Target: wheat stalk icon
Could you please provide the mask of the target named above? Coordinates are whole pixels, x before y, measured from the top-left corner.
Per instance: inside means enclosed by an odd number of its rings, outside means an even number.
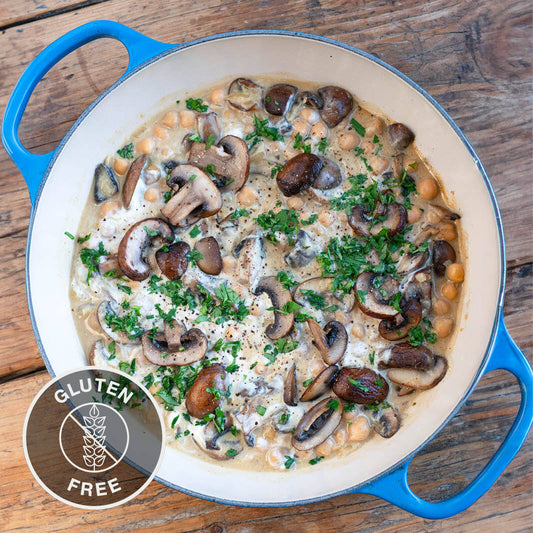
[[[83,416],[85,433],[83,437],[84,443],[83,449],[84,451],[83,458],[86,465],[94,471],[104,464],[106,451],[104,444],[106,438],[104,434],[106,428],[105,424],[106,416],[100,416],[100,412],[94,403],[89,412],[89,416]]]

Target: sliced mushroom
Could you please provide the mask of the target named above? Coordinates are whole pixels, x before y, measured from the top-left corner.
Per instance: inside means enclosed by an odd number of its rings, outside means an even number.
[[[417,390],[427,390],[437,385],[443,378],[447,371],[448,365],[446,359],[441,356],[435,356],[435,363],[433,368],[425,370],[418,370],[414,368],[393,368],[389,369],[387,374],[389,379],[394,383]]]
[[[159,341],[163,340],[166,342],[168,350],[173,351],[179,351],[182,346],[182,337],[184,328],[181,324],[174,320],[170,323],[165,321],[164,324],[164,333],[163,335],[164,339],[158,339],[156,335],[155,339]]]
[[[94,186],[93,193],[95,202],[100,203],[107,200],[117,193],[119,189],[118,183],[115,177],[113,170],[108,166],[102,163],[95,168],[94,177]]]
[[[321,98],[323,102],[323,106],[321,109],[321,116],[326,125],[331,128],[337,126],[351,111],[353,109],[354,103],[352,95],[346,90],[336,86],[328,86],[317,89],[318,94]]]
[[[391,341],[395,341],[406,337],[411,329],[417,327],[421,320],[422,316],[422,308],[420,303],[415,300],[410,300],[402,306],[402,312],[389,319],[382,320],[379,325],[379,332],[382,337]]]
[[[189,225],[195,222],[200,218],[208,217],[216,213],[222,207],[222,198],[220,192],[208,176],[198,168],[194,171],[196,177],[181,187],[170,199],[165,206],[161,209],[161,213],[174,225],[182,223]]]
[[[324,105],[324,102],[322,98],[319,94],[313,93],[309,91],[303,91],[298,94],[297,101],[307,107],[311,107],[317,109],[322,109]]]
[[[282,116],[286,114],[289,109],[290,109],[298,91],[297,87],[284,83],[280,83],[272,86],[267,90],[264,96],[263,103],[265,109],[269,114],[277,116]]]
[[[98,264],[98,270],[101,275],[105,277],[119,277],[123,275],[118,260],[118,254],[112,254],[101,258]]]
[[[190,245],[183,241],[179,241],[158,250],[155,255],[158,266],[165,275],[165,276],[174,281],[180,279],[187,270],[189,262],[187,258],[187,255],[190,250]]]
[[[358,296],[357,302],[362,312],[372,317],[385,319],[394,317],[398,312],[393,306],[389,304],[391,300],[399,290],[399,284],[393,277],[386,275],[380,275],[368,272],[363,272],[358,276],[355,287]],[[380,283],[376,282],[381,279]]]
[[[400,152],[404,151],[414,140],[415,136],[414,134],[408,127],[401,123],[394,123],[389,125],[387,129],[390,142],[391,145],[394,150]]]
[[[368,368],[343,367],[336,376],[333,385],[333,391],[341,398],[347,401],[359,404],[379,404],[387,397],[389,390],[389,385],[385,378],[379,374]]]
[[[283,167],[278,173],[276,178],[278,186],[282,193],[288,197],[295,195],[304,190],[312,186],[317,178],[323,166],[322,160],[317,156],[313,154],[304,152],[294,157],[286,162]]]
[[[372,410],[365,409],[365,413],[369,417],[372,429],[382,436],[384,438],[390,438],[399,430],[401,423],[399,415],[394,407],[391,406],[386,409]]]
[[[307,318],[307,322],[313,337],[313,342],[319,351],[324,361],[328,365],[334,365],[344,356],[348,342],[348,335],[344,326],[339,321],[331,321],[327,323],[323,330],[315,320]]]
[[[219,364],[215,364],[202,369],[198,374],[186,395],[186,407],[189,414],[197,418],[202,418],[206,415],[212,413],[219,406],[220,402],[213,394],[207,391],[208,388],[215,388],[222,391],[226,391],[226,386],[224,382],[225,374],[225,369],[223,365]]]
[[[264,263],[266,258],[265,251],[265,246],[263,237],[261,233],[257,232],[249,235],[244,239],[238,243],[234,250],[234,254],[239,261],[235,270],[235,277],[239,283],[254,288],[258,279],[262,272]]]
[[[147,155],[145,154],[135,159],[128,170],[122,189],[122,198],[123,204],[126,209],[129,208],[135,189],[139,179],[148,159]]]
[[[430,269],[427,268],[414,273],[404,287],[402,291],[402,300],[406,301],[415,300],[419,301],[424,309],[430,309],[432,304],[432,278]]]
[[[400,260],[397,267],[397,274],[404,276],[410,273],[418,270],[423,268],[426,263],[429,256],[426,252],[419,252],[412,254],[405,254]]]
[[[217,145],[213,144],[208,149],[205,143],[193,143],[189,155],[189,162],[200,167],[205,168],[209,165],[214,166],[214,172],[219,179],[219,188],[225,192],[234,192],[240,190],[248,179],[250,167],[250,160],[248,148],[245,142],[241,139],[232,135],[227,135],[220,140]]]
[[[312,186],[313,188],[323,190],[330,190],[339,186],[343,180],[342,172],[338,164],[332,160],[323,156],[318,156],[321,160],[323,164]]]
[[[320,250],[306,232],[302,230],[298,230],[297,236],[294,248],[284,257],[284,259],[287,265],[292,268],[301,268],[308,265],[316,256]]]
[[[104,342],[101,340],[97,340],[92,346],[90,351],[87,357],[88,359],[89,365],[93,366],[97,366],[97,357],[105,361],[109,360],[110,354],[106,348]]]
[[[291,442],[293,447],[298,450],[303,451],[309,450],[320,444],[328,438],[335,430],[341,421],[342,415],[342,409],[339,402],[332,397],[327,397],[312,407],[305,413],[293,434]],[[331,407],[337,401],[337,409]]]
[[[336,365],[331,365],[323,370],[312,382],[303,393],[300,400],[305,402],[314,400],[329,391],[336,376],[339,370]]]
[[[186,332],[181,334],[178,343],[176,338],[172,339],[172,345],[177,347],[172,351],[168,343],[164,341],[152,340],[146,332],[142,337],[142,342],[143,352],[147,360],[156,365],[161,366],[183,366],[191,364],[198,361],[203,358],[207,350],[207,340],[202,331],[196,328],[192,328]],[[176,327],[182,330],[182,326],[177,325]]]
[[[387,368],[407,368],[419,370],[431,370],[435,365],[435,357],[431,350],[424,346],[413,347],[410,343],[399,343],[392,347],[387,358],[379,362],[378,368],[382,369]]]
[[[355,307],[355,298],[352,293],[344,294],[340,291],[333,291],[333,278],[324,277],[324,278],[317,277],[311,278],[301,283],[295,288],[293,297],[296,302],[303,306],[308,305],[307,292],[305,291],[310,291],[323,297],[328,307],[336,305],[343,312],[349,312]]]
[[[296,365],[294,362],[289,369],[286,376],[284,384],[284,391],[283,398],[286,405],[293,406],[297,406],[297,393],[296,370]]]
[[[149,218],[138,222],[129,228],[120,243],[118,251],[118,260],[120,268],[125,275],[129,278],[136,281],[141,281],[147,278],[150,272],[150,267],[144,256],[145,251],[156,237],[166,240],[173,238],[173,232],[169,225],[161,219],[155,218]]]
[[[233,435],[231,431],[232,424],[230,416],[226,416],[226,424],[220,433],[215,426],[213,421],[209,422],[204,428],[202,437],[198,436],[196,431],[193,436],[193,440],[198,447],[202,451],[210,457],[217,460],[227,460],[231,459],[243,451],[242,434]]]
[[[446,268],[449,264],[454,263],[456,259],[456,253],[452,245],[443,240],[436,240],[433,244],[432,259],[433,265],[433,269],[437,276],[441,277],[445,275]]]
[[[250,79],[242,78],[237,78],[229,86],[227,98],[228,102],[234,107],[243,111],[250,111],[253,109],[258,109],[262,100],[263,89]]]
[[[197,125],[199,134],[205,143],[211,136],[210,144],[219,142],[222,136],[223,126],[215,112],[201,113],[197,117]]]
[[[282,310],[292,300],[290,292],[284,288],[282,284],[273,276],[262,277],[257,286],[253,294],[259,295],[265,292],[269,297],[275,310],[274,313],[274,323],[267,326],[265,333],[271,340],[276,340],[285,336],[291,331],[294,323],[294,313],[282,313],[277,310]]]
[[[385,206],[379,202],[371,215],[363,205],[356,206],[352,209],[352,213],[348,218],[348,222],[357,234],[366,237],[379,234],[385,227],[388,231],[388,237],[394,236],[405,228],[407,221],[407,213],[404,207],[397,202],[393,202]]]
[[[202,254],[202,258],[197,261],[198,267],[204,272],[211,275],[218,275],[222,270],[222,259],[218,242],[214,237],[206,237],[199,240],[195,244],[195,249]]]
[[[436,224],[444,220],[451,221],[455,221],[461,218],[461,217],[458,213],[454,212],[447,208],[437,205],[433,204],[429,204],[425,211],[424,216],[425,220],[431,224]]]
[[[98,306],[97,316],[100,326],[105,334],[114,341],[123,344],[139,344],[140,340],[139,337],[130,337],[127,332],[114,330],[111,326],[109,326],[106,320],[106,315],[119,315],[119,307],[115,302],[105,301]]]

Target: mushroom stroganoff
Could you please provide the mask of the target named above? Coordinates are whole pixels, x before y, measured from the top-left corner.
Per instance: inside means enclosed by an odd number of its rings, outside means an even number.
[[[159,401],[166,423],[168,445],[240,468],[289,470],[313,464],[334,455],[355,453],[364,441],[392,437],[401,429],[418,394],[437,385],[446,375],[457,320],[463,272],[459,215],[447,206],[444,189],[415,146],[416,121],[406,126],[365,110],[345,88],[257,77],[237,79],[184,97],[146,124],[95,168],[93,188],[78,233],[72,268],[71,299],[75,322],[90,364],[121,369],[142,382]]]

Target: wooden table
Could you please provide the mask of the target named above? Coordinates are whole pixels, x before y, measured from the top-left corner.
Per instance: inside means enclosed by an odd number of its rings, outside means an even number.
[[[342,1],[309,0],[221,1],[115,0],[2,0],[0,7],[0,114],[25,67],[44,47],[70,29],[94,19],[115,19],[156,39],[176,43],[224,31],[259,28],[295,29],[339,39],[372,53],[405,73],[427,90],[443,105],[469,138],[488,171],[501,208],[507,240],[507,282],[505,316],[511,334],[531,359],[533,350],[532,315],[533,219],[531,147],[532,100],[531,96],[532,14],[528,0],[415,0],[411,1],[385,0]],[[532,531],[532,441],[531,437],[492,489],[472,507],[456,517],[437,522],[418,518],[372,496],[348,495],[307,506],[283,509],[246,509],[210,503],[174,492],[154,481],[140,497],[123,506],[109,510],[88,512],[67,507],[45,493],[31,475],[23,457],[21,438],[24,415],[34,395],[49,380],[33,337],[25,298],[24,261],[30,203],[22,177],[3,149],[0,153],[0,240],[2,263],[0,270],[0,393],[1,400],[0,450],[0,529],[42,531],[123,531],[127,530],[237,532],[410,531]],[[410,483],[420,496],[433,500],[452,495],[472,479],[495,451],[510,426],[520,400],[519,389],[511,375],[498,371],[483,379],[458,416],[415,460],[410,469]],[[38,86],[22,122],[22,139],[28,148],[41,154],[53,148],[85,107],[123,72],[127,61],[125,50],[116,42],[105,40],[87,45],[60,62]]]

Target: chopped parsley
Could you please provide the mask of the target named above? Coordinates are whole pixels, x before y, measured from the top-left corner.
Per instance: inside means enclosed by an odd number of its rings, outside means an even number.
[[[205,149],[207,150],[210,148],[214,141],[215,137],[211,134],[209,134],[205,142]],[[211,166],[213,166],[212,164]]]
[[[292,275],[282,271],[279,271],[276,276],[276,280],[282,283],[284,289],[289,290],[293,287],[297,286],[299,283],[292,278]]]
[[[211,321],[217,324],[221,324],[229,320],[233,320],[240,322],[246,318],[250,313],[249,309],[245,306],[244,301],[240,299],[238,294],[234,291],[225,283],[221,283],[218,287],[214,289],[214,298],[209,291],[199,284],[197,286],[199,294],[200,306],[200,316],[194,321],[197,323]]]
[[[261,405],[256,406],[256,408],[257,413],[261,416],[264,416],[266,412],[267,409],[263,406]]]
[[[327,141],[327,138],[322,138],[317,144],[316,146],[319,152],[320,152],[323,154],[325,154],[326,149],[329,145]]]
[[[287,235],[288,239],[289,245],[293,246],[299,229],[299,217],[294,209],[283,209],[276,213],[271,210],[268,213],[259,215],[256,220],[258,224],[265,232],[265,238],[272,243],[278,243],[279,241],[276,235],[276,231]]]
[[[280,171],[283,169],[283,166],[278,164],[272,165],[270,177],[273,178],[275,178],[279,172]]]
[[[238,451],[232,448],[229,448],[225,453],[226,456],[231,457],[235,457],[238,453]]]
[[[285,456],[286,460],[284,464],[284,465],[286,469],[290,469],[293,464],[295,463],[295,459],[293,457],[289,456]]]
[[[299,292],[304,296],[311,306],[318,310],[329,312],[333,312],[339,309],[339,305],[334,305],[328,306],[325,297],[319,294],[312,290],[303,289]]]
[[[369,392],[370,389],[365,385],[362,383],[361,379],[356,379],[348,378],[349,383],[351,384],[356,388],[364,392]]]
[[[100,240],[97,251],[93,249],[88,248],[84,248],[80,250],[80,259],[82,263],[88,267],[88,272],[86,280],[88,285],[93,272],[97,271],[100,258],[103,256],[109,255],[105,249],[103,244]]]
[[[202,113],[206,112],[208,109],[208,105],[203,103],[203,101],[200,97],[196,99],[190,98],[186,100],[186,108],[190,110],[196,111]]]
[[[285,337],[282,338],[278,339],[274,342],[274,346],[269,344],[264,347],[264,351],[263,355],[269,362],[265,365],[268,366],[275,362],[277,356],[282,353],[289,353],[295,349],[296,349],[299,344],[297,341],[293,341]]]
[[[249,216],[249,214],[250,214],[248,210],[244,208],[240,209],[236,209],[232,214],[230,219],[235,220],[241,217],[245,216]]]
[[[437,336],[433,330],[433,327],[430,321],[427,318],[423,320],[424,326],[420,324],[415,328],[411,327],[408,334],[409,343],[414,347],[421,346],[425,341],[431,344],[435,344],[438,340]]]
[[[195,225],[191,230],[189,233],[189,234],[191,238],[195,238],[202,233],[201,232],[201,231],[197,225]]]
[[[194,266],[196,266],[201,259],[203,259],[203,255],[199,251],[195,249],[190,249],[186,254],[186,259]]]
[[[132,292],[131,287],[127,286],[128,285],[117,284],[117,288],[123,292],[129,295],[131,295]]]
[[[330,400],[326,405],[329,409],[336,410],[339,408],[339,402],[338,400],[333,398],[333,399]]]
[[[358,122],[354,119],[352,118],[350,121],[350,123],[353,128],[360,136],[364,137],[366,133],[366,129]]]
[[[308,379],[303,382],[303,386],[306,387],[307,387],[315,380],[312,378],[310,378]]]
[[[268,125],[269,121],[268,119],[260,120],[254,113],[254,131],[251,133],[246,135],[245,138],[246,141],[253,140],[249,147],[250,151],[254,146],[260,142],[262,138],[273,141],[283,141],[284,137],[278,132],[277,128]]]
[[[105,316],[105,323],[114,331],[121,331],[127,333],[130,339],[134,339],[139,337],[142,335],[143,331],[139,324],[140,312],[140,308],[137,306],[130,307],[128,303],[129,312],[120,317],[112,311],[108,311]]]
[[[70,232],[66,231],[64,233],[66,236],[72,240],[74,240],[75,239],[74,234],[73,236]]]
[[[91,236],[90,232],[89,234],[84,237],[78,237],[77,240],[78,243],[81,244],[89,240]]]
[[[134,157],[134,146],[132,142],[130,142],[130,143],[117,150],[117,153],[120,157],[128,159],[133,159]]]
[[[303,150],[306,154],[311,152],[311,145],[309,144],[305,144],[305,141],[310,140],[310,137],[303,138],[301,134],[299,132],[295,135],[293,147],[295,149],[299,149]]]
[[[325,458],[324,456],[319,456],[312,458],[309,462],[310,465],[316,465],[317,463]]]

